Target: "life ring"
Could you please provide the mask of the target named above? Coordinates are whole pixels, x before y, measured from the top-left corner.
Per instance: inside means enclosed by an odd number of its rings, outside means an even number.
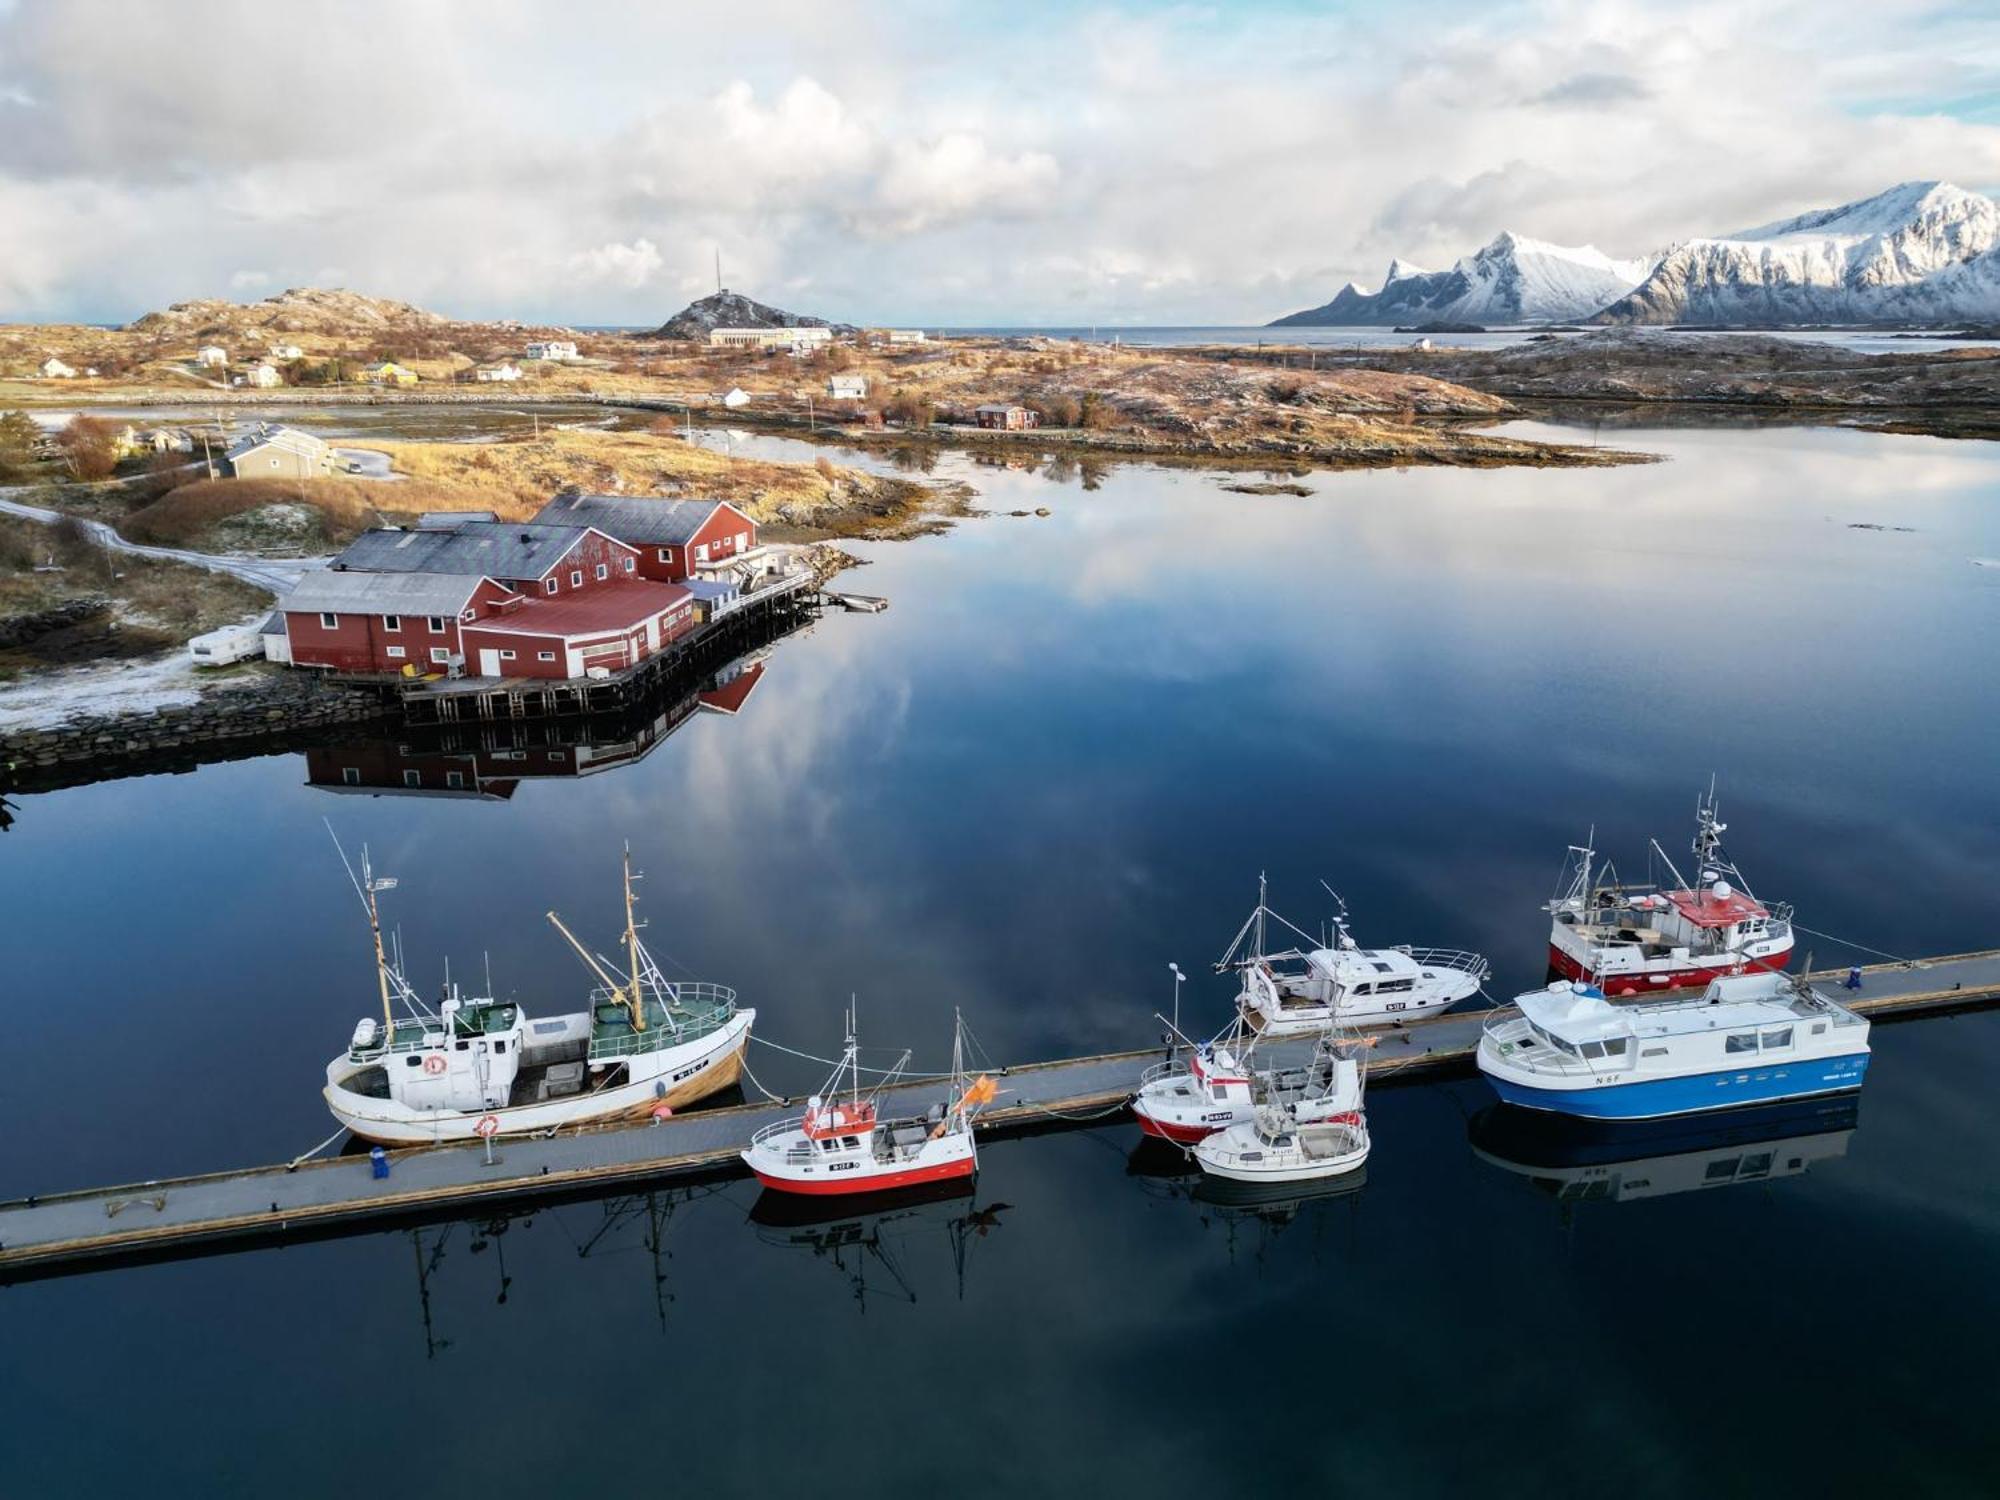
[[[431,1053],[426,1056],[423,1063],[423,1069],[426,1074],[433,1076],[443,1075],[448,1069],[448,1061],[442,1053]]]
[[[483,1138],[490,1138],[498,1134],[500,1127],[500,1123],[496,1115],[488,1114],[481,1117],[476,1123],[474,1129],[476,1134]]]

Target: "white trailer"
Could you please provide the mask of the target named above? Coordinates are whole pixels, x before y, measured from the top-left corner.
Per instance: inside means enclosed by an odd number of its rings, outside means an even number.
[[[225,666],[266,655],[264,638],[258,624],[240,624],[221,628],[194,638],[189,642],[190,657],[194,665],[208,667]]]

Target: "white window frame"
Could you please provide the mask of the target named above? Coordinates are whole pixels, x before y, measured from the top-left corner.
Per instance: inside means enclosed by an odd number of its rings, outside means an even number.
[[[604,581],[608,579],[609,573],[609,566],[604,563],[600,563],[595,566],[595,576],[598,581]]]
[[[450,653],[448,647],[438,646],[431,648],[430,659],[433,664],[448,665],[450,657]]]
[[[627,557],[623,560],[625,572],[630,573],[635,572],[636,568],[636,557]]]
[[[337,614],[326,612],[320,612],[319,619],[321,628],[328,630],[337,630],[339,626],[339,618]]]
[[[553,595],[558,591],[559,583],[555,577],[552,576],[545,579],[545,594]]]
[[[510,661],[516,659],[516,652],[511,649],[501,649],[499,652],[499,659],[503,661]]]
[[[584,575],[581,569],[576,569],[571,572],[570,576],[571,586],[575,588],[582,587],[584,580]]]
[[[539,651],[537,655],[537,660],[543,662],[554,662],[557,658],[557,654],[553,651]]]
[[[421,771],[414,769],[406,769],[402,774],[403,785],[408,788],[422,788]]]
[[[427,624],[429,632],[433,634],[444,634],[446,630],[446,618],[441,616],[427,617]]]
[[[397,645],[386,647],[386,656],[391,659],[402,659],[407,655],[404,646]]]
[[[667,547],[661,547],[657,549],[657,558],[660,563],[671,563],[673,559],[672,554],[672,549]]]
[[[383,615],[381,619],[385,633],[401,633],[401,615]]]
[[[361,784],[361,779],[359,767],[342,767],[342,776],[343,784],[351,786],[357,786]]]

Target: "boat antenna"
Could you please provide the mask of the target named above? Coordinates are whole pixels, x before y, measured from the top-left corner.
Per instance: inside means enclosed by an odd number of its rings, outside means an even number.
[[[1267,909],[1267,882],[1266,873],[1260,870],[1259,883],[1259,898],[1256,919],[1255,958],[1264,956],[1266,939],[1265,916]]]
[[[1349,937],[1348,908],[1343,897],[1327,882],[1322,878],[1319,882],[1335,903],[1337,908],[1334,920],[1334,928],[1339,938],[1346,941]]]

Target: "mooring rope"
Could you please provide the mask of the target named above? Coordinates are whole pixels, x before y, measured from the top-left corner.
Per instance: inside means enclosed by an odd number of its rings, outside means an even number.
[[[290,1173],[306,1161],[320,1153],[346,1133],[346,1127],[342,1126],[334,1131],[330,1136],[306,1152],[294,1158],[286,1164],[285,1170]]]
[[[758,1080],[750,1068],[745,1054],[741,1059],[740,1064],[742,1071],[756,1089],[765,1096],[766,1100],[783,1106],[789,1103],[788,1098],[773,1093]]]
[[[928,1082],[945,1080],[954,1076],[948,1072],[914,1073],[904,1070],[883,1069],[857,1064],[857,1071],[884,1077],[898,1076],[911,1082]],[[779,1052],[828,1067],[839,1066],[842,1059],[823,1057],[776,1043],[754,1032],[749,1039]]]
[[[1855,951],[1887,959],[1900,964],[1913,965],[1916,961],[1911,959],[1879,950],[1824,932],[1820,932],[1793,921],[1792,925],[1795,930],[1836,943]]]

